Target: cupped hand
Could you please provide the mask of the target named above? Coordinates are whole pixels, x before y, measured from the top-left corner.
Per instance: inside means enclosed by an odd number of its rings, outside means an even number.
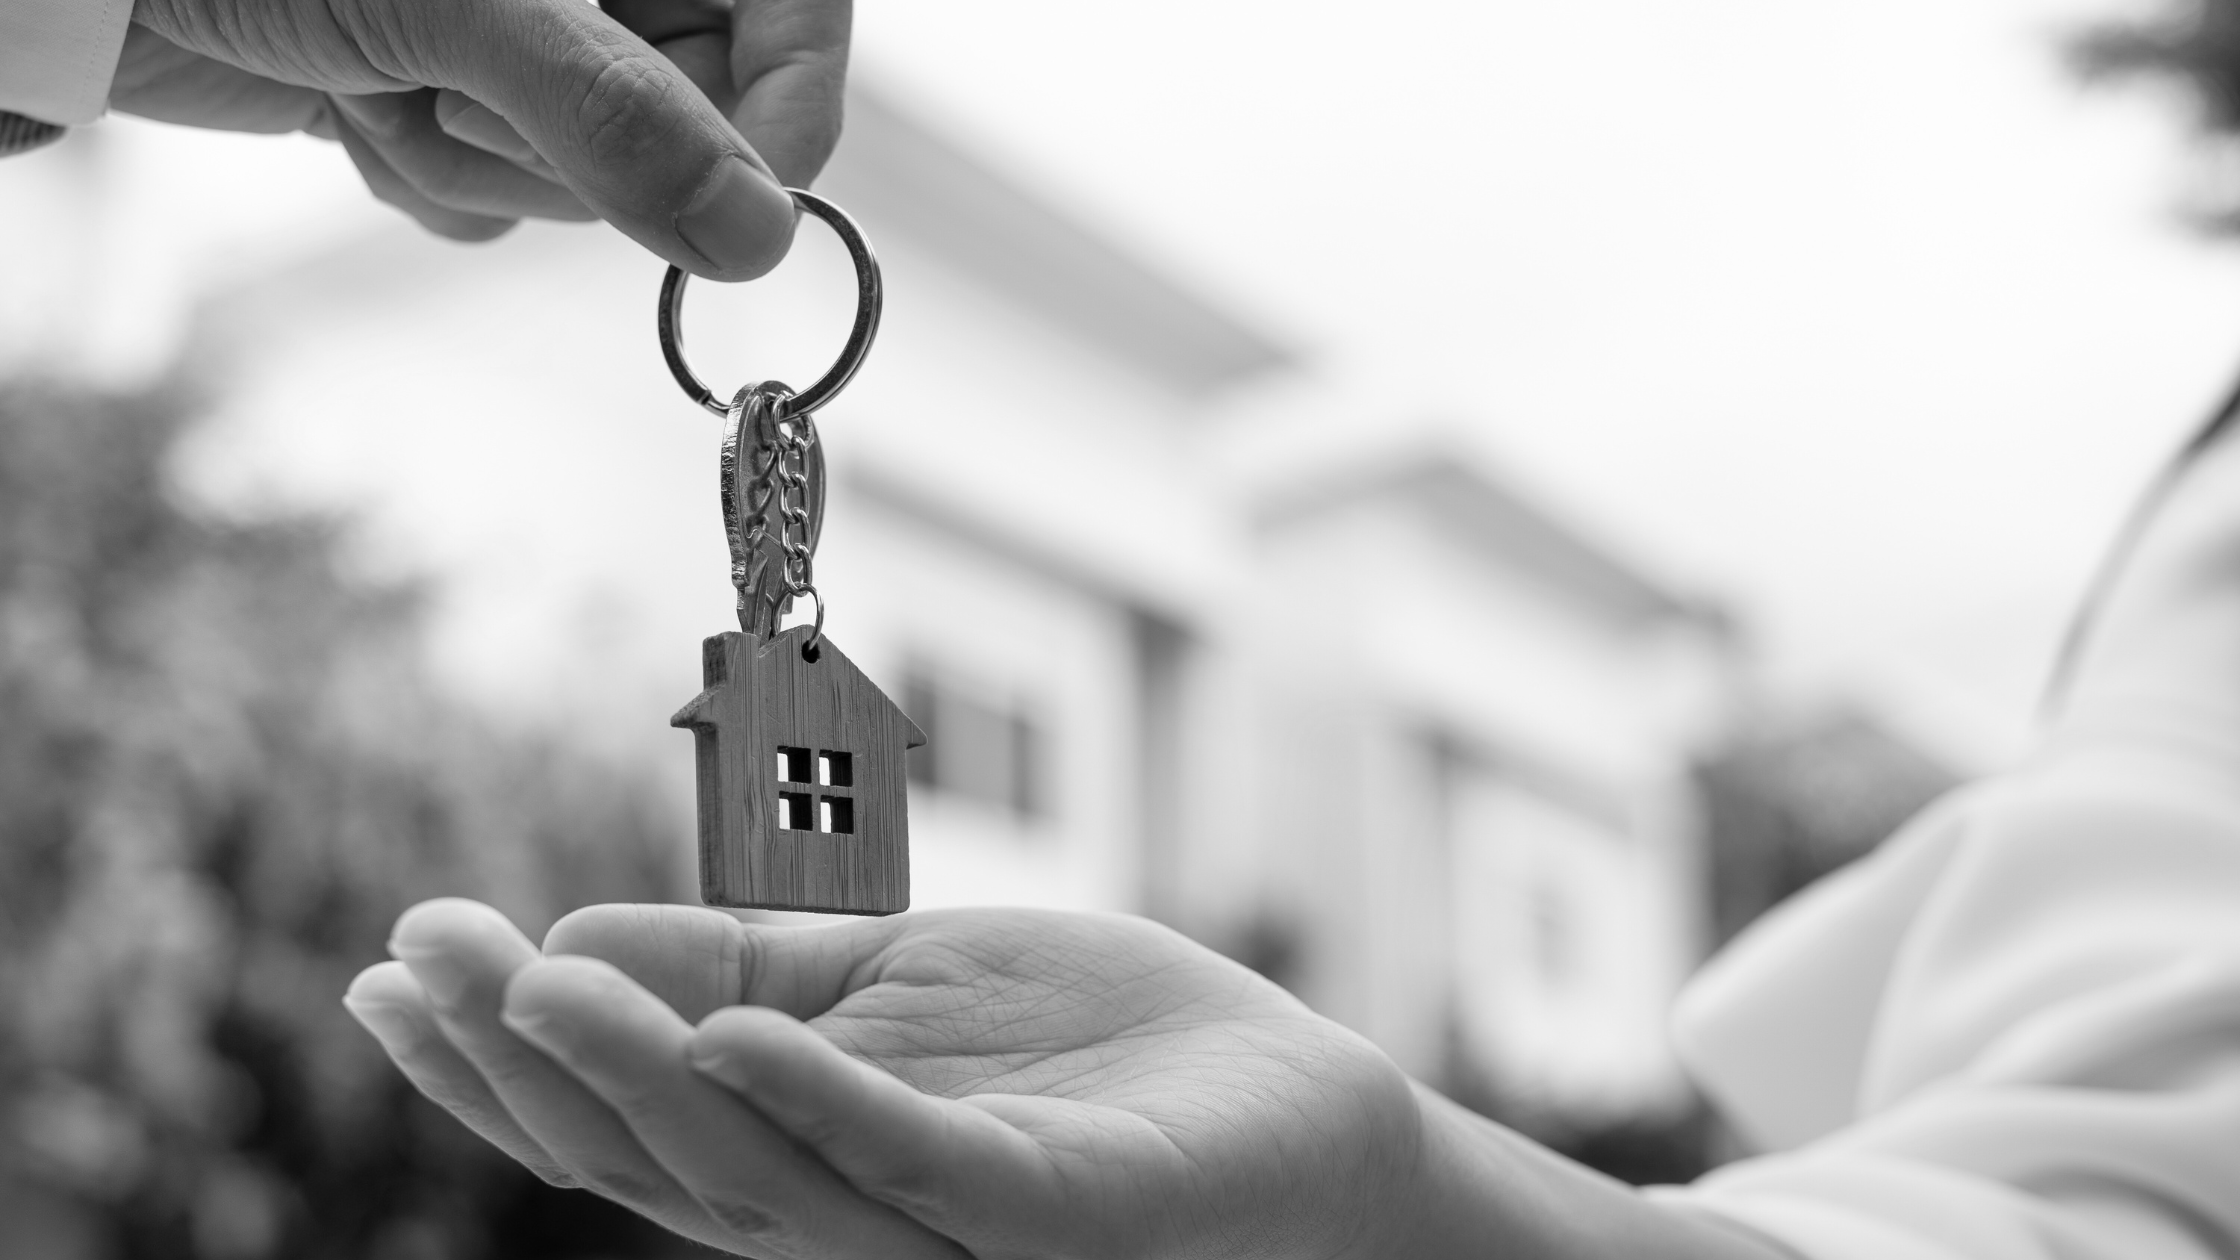
[[[189,125],[262,132],[304,130],[341,140],[374,193],[442,235],[468,240],[497,236],[521,217],[604,218],[658,255],[703,277],[734,280],[760,275],[785,255],[796,216],[782,185],[807,185],[837,142],[850,20],[850,0],[756,0],[733,7],[718,0],[613,0],[604,12],[578,0],[520,0],[504,4],[462,4],[446,0],[138,0],[110,100],[118,110]]]
[[[449,900],[416,907],[398,922],[392,962],[361,974],[348,1001],[422,1090],[549,1180],[592,1187],[700,1241],[755,1257],[1366,1256],[1392,1253],[1394,1223],[1408,1219],[1423,1145],[1422,1114],[1408,1081],[1384,1055],[1247,970],[1141,919],[1020,911],[936,912],[810,928],[747,927],[718,912],[684,907],[608,906],[577,912],[553,928],[542,954],[487,906]]]

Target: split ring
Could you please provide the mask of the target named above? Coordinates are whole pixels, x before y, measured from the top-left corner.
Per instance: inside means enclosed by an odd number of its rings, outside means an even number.
[[[822,637],[825,620],[825,605],[820,591],[812,584],[803,587],[797,592],[789,592],[781,604],[781,610],[790,610],[791,601],[804,593],[815,601],[815,619],[810,635],[800,644],[801,659],[814,664],[820,655],[819,642]],[[772,624],[772,635],[777,633],[776,616]]]
[[[857,278],[857,303],[851,332],[836,362],[821,378],[791,399],[785,411],[797,415],[812,412],[826,404],[846,386],[864,362],[881,320],[884,289],[878,262],[862,232],[850,216],[833,203],[803,189],[786,190],[800,209],[825,222],[838,236],[850,255]],[[689,274],[672,264],[663,279],[658,316],[659,338],[664,358],[676,381],[693,401],[719,417],[727,417],[730,410],[691,369],[684,356],[681,311]]]

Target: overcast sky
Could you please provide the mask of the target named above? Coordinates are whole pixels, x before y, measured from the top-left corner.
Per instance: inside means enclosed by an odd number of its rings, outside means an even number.
[[[1994,757],[2012,749],[2064,608],[2139,481],[2240,367],[2240,272],[2233,249],[2190,236],[2175,215],[2189,171],[2181,113],[2149,93],[2080,90],[2061,69],[2060,36],[2124,0],[1900,0],[1830,6],[1747,0],[1491,3],[1149,0],[1106,6],[1031,0],[858,0],[859,64],[1061,202],[1305,349],[1311,372],[1270,407],[1379,432],[1439,428],[1458,435],[1619,549],[1738,608],[1783,676],[1813,685],[1867,689],[1958,748]],[[204,136],[113,124],[149,222],[114,283],[156,270],[199,281],[380,220],[335,151],[313,141]]]
[[[2231,248],[2193,238],[2177,221],[2191,166],[2182,112],[2164,95],[2079,88],[2062,64],[2062,38],[2085,23],[2141,10],[2118,0],[1900,0],[1827,6],[1750,0],[1499,3],[1144,0],[1124,6],[990,0],[945,5],[865,0],[859,15],[863,63],[904,83],[1091,213],[1174,258],[1318,352],[1326,394],[1365,425],[1454,424],[1592,525],[1674,574],[1732,594],[1788,675],[1876,689],[1975,748],[2011,749],[2063,614],[2113,522],[2152,465],[2240,368],[2240,277]]]

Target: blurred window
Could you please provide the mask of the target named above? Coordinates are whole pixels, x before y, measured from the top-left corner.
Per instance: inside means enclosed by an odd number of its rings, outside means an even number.
[[[928,744],[909,752],[908,771],[912,783],[1002,809],[1023,820],[1041,817],[1048,811],[1046,735],[1025,704],[994,704],[957,686],[929,670],[914,669],[905,677],[904,709],[928,737]]]

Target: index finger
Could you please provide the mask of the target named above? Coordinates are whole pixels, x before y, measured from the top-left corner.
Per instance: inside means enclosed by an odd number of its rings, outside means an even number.
[[[831,155],[842,130],[847,55],[852,26],[852,0],[759,0],[736,12],[730,0],[602,0],[605,11],[666,55],[720,108],[787,186],[809,187]]]
[[[728,118],[737,104],[740,93],[732,81],[729,59],[733,5],[730,0],[602,0],[601,7],[624,27],[641,37],[671,60]]]
[[[731,114],[732,122],[789,186],[807,187],[819,173],[840,139],[843,116],[847,55],[852,24],[852,0],[760,0],[735,19],[731,56],[732,81],[741,95]]]
[[[669,1173],[736,1236],[724,1246],[790,1256],[862,1256],[893,1260],[967,1260],[962,1250],[889,1205],[870,1200],[740,1098],[688,1064],[693,1027],[614,967],[584,958],[559,958],[531,964],[513,976],[506,995],[506,1021],[605,1100]]]

